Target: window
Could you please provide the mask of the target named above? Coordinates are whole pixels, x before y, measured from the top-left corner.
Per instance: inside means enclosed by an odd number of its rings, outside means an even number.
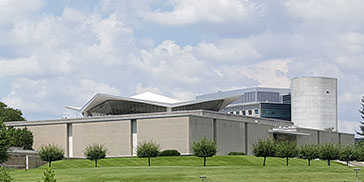
[[[248,110],[248,115],[252,115],[252,110]]]
[[[245,109],[243,112],[242,110],[242,115],[246,115]]]
[[[136,119],[132,119],[131,121],[132,127],[132,133],[137,133],[137,123]]]
[[[258,109],[255,109],[255,114],[257,115],[259,113]]]

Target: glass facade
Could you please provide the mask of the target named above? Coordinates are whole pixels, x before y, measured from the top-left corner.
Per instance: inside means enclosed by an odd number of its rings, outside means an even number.
[[[290,121],[291,119],[291,105],[289,104],[285,104],[267,103],[261,103],[261,117],[264,118],[270,118],[286,120]]]

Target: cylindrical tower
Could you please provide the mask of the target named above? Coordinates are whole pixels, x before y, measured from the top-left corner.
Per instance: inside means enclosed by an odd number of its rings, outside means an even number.
[[[291,108],[292,120],[295,126],[308,128],[319,129],[328,129],[333,128],[333,132],[338,130],[337,112],[337,78],[317,77],[300,77],[292,79],[291,86]]]

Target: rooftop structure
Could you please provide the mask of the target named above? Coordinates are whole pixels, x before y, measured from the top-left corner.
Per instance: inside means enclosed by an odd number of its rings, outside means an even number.
[[[254,87],[252,88],[240,89],[229,91],[220,91],[216,93],[202,95],[195,97],[198,99],[209,99],[216,98],[224,96],[225,97],[232,95],[240,95],[239,98],[224,108],[220,110],[220,112],[239,115],[243,115],[257,117],[270,118],[286,120],[291,120],[291,106],[290,104],[291,100],[290,89],[280,88],[270,88]]]
[[[225,107],[239,97],[239,95],[232,95],[213,98],[200,99],[189,101],[181,101],[171,98],[148,92],[130,97],[125,97],[102,94],[98,93],[93,97],[79,110],[84,117],[93,116],[121,115],[126,114],[150,113],[159,112],[170,112],[174,111],[195,110],[201,109],[205,110],[214,111],[218,111]]]

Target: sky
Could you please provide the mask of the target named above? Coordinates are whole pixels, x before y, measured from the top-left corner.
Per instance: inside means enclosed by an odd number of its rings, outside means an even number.
[[[129,96],[148,91],[182,100],[192,100],[197,95],[224,90],[252,87],[290,87],[290,79],[302,76],[317,76],[334,77],[338,79],[339,103],[339,131],[354,133],[358,128],[361,118],[359,112],[361,98],[364,94],[364,73],[362,68],[364,64],[364,1],[360,0],[229,0],[156,0],[152,1],[140,0],[47,0],[0,0],[0,100],[11,107],[20,109],[27,120],[58,119],[65,115],[71,117],[75,114],[63,107],[68,106],[83,106],[95,93]]]

